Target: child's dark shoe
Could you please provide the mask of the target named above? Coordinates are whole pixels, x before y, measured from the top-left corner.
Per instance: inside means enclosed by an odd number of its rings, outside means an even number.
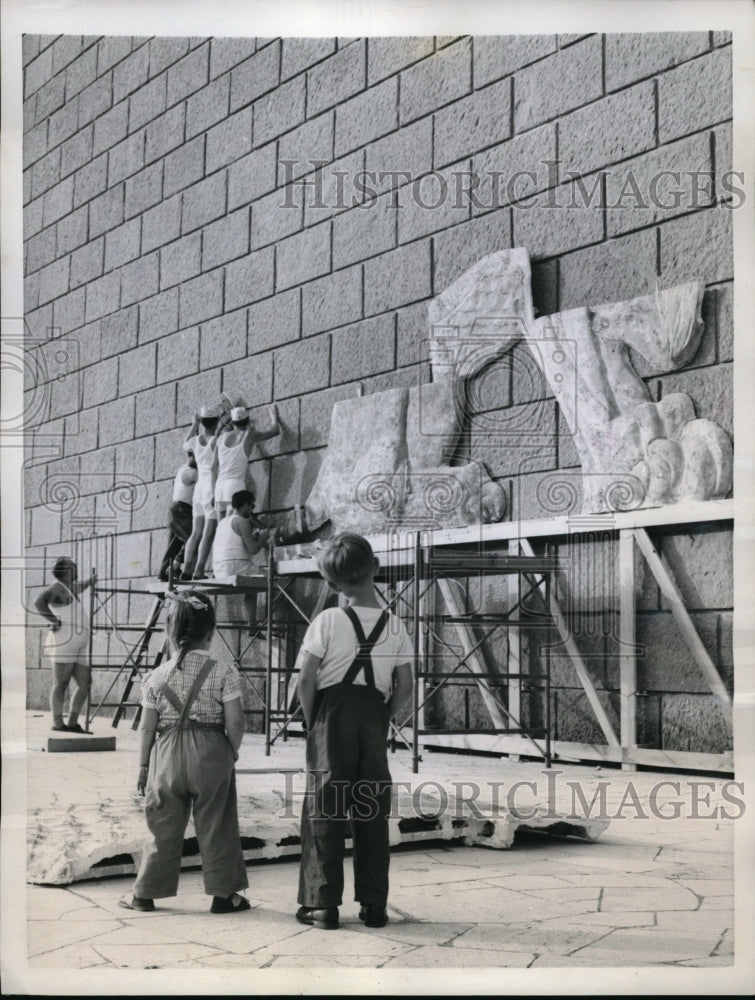
[[[245,911],[251,909],[251,905],[247,899],[235,893],[228,897],[220,897],[214,896],[211,908],[211,913],[220,914]]]
[[[339,928],[339,913],[337,907],[323,908],[310,908],[301,906],[295,915],[298,922],[319,928],[324,930],[335,929]]]
[[[369,904],[360,906],[359,917],[367,927],[377,928],[386,926],[388,919],[386,908],[384,907]]]

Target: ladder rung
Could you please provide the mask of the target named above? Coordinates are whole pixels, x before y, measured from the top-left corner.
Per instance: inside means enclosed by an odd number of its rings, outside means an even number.
[[[122,632],[139,632],[146,633],[148,630],[151,633],[158,631],[162,631],[162,627],[156,625],[151,628],[135,625],[122,625],[120,624],[116,626],[112,625],[92,625],[92,631],[96,631],[113,632],[117,631]]]
[[[545,738],[545,729],[526,729],[520,728],[493,728],[489,729],[473,728],[447,728],[435,730],[420,729],[416,730],[419,736],[437,736],[463,734],[513,735],[519,734],[536,738]]]

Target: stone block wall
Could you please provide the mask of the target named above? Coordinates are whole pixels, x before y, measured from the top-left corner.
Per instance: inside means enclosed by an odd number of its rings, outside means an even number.
[[[699,277],[705,282],[704,334],[698,354],[682,372],[658,372],[635,360],[654,400],[680,389],[694,396],[698,412],[731,430],[732,278],[731,210],[742,199],[731,176],[731,38],[722,32],[659,34],[410,38],[182,38],[25,35],[23,47],[25,312],[27,327],[26,413],[35,433],[26,454],[25,543],[31,566],[43,567],[93,533],[112,539],[98,566],[101,575],[138,580],[156,573],[165,543],[165,510],[184,435],[195,408],[225,392],[244,394],[261,423],[275,400],[285,433],[262,446],[252,465],[260,505],[282,523],[308,494],[326,447],[332,406],[337,399],[426,381],[427,303],[481,256],[507,247],[526,246],[533,261],[533,299],[538,315],[650,293],[656,287]],[[521,346],[476,377],[461,458],[481,459],[507,492],[509,518],[552,516],[537,488],[544,475],[579,473],[577,455],[554,398]],[[703,559],[685,535],[663,540],[664,555],[679,568],[709,646],[731,675],[730,540]],[[666,633],[668,614],[657,599],[645,609],[647,697],[670,707],[656,707],[658,739],[675,745],[695,740],[680,729],[685,700],[706,698]],[[585,730],[565,676],[557,714],[563,739]],[[37,671],[38,631],[30,630],[28,671]],[[617,688],[607,649],[602,678],[608,693]],[[31,600],[44,582],[42,567],[29,572]],[[29,686],[31,704],[45,686],[36,679]]]

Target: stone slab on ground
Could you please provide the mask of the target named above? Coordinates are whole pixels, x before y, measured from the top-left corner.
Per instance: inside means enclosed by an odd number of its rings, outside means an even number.
[[[35,884],[60,885],[98,876],[131,874],[137,869],[147,831],[144,816],[144,801],[134,788],[138,763],[138,734],[127,724],[119,726],[116,753],[88,754],[84,763],[77,754],[44,754],[44,733],[49,723],[43,715],[29,713],[29,764],[28,859],[27,880]],[[609,821],[599,818],[568,818],[565,812],[552,809],[545,784],[520,814],[498,798],[495,787],[486,783],[479,765],[466,763],[462,771],[433,760],[433,778],[411,774],[408,751],[391,754],[395,783],[389,827],[391,845],[429,839],[481,845],[499,849],[510,847],[519,828],[536,829],[593,840],[603,834]],[[242,745],[237,776],[240,829],[246,861],[268,859],[299,853],[299,824],[305,784],[303,739],[274,744],[271,756],[265,757],[262,737],[247,734]],[[200,865],[193,826],[190,821],[184,841],[183,867]],[[96,740],[108,740],[109,720],[97,718],[92,725]]]

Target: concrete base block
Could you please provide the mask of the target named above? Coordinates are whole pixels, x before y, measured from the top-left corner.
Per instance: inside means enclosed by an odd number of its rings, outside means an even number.
[[[114,751],[116,747],[116,737],[102,737],[73,735],[66,737],[50,737],[47,741],[47,753],[78,752]]]

